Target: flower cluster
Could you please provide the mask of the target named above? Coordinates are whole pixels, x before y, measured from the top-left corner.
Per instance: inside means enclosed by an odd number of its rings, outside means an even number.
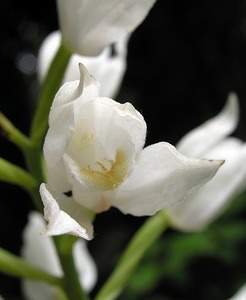
[[[9,140],[21,149],[26,161],[26,170],[0,158],[0,180],[19,185],[31,195],[36,209],[29,214],[28,223],[23,232],[23,244],[20,258],[0,248],[0,271],[22,278],[22,289],[26,299],[39,300],[59,299],[86,300],[89,292],[94,288],[99,274],[95,263],[88,250],[87,240],[94,239],[94,221],[96,214],[108,211],[112,206],[123,213],[138,217],[148,216],[147,220],[130,242],[109,280],[98,294],[95,300],[115,299],[121,292],[142,257],[166,228],[171,227],[181,231],[199,231],[204,229],[223,212],[234,198],[246,190],[246,143],[230,135],[237,127],[239,120],[239,100],[234,92],[229,93],[225,106],[219,114],[188,133],[175,146],[163,141],[146,146],[147,125],[143,115],[130,103],[129,99],[113,100],[121,86],[127,66],[127,46],[132,33],[145,18],[156,0],[89,0],[56,0],[59,20],[59,30],[53,32],[43,41],[38,54],[38,76],[41,88],[40,98],[31,126],[30,136],[23,135],[4,115],[0,114],[0,128]],[[245,286],[231,300],[245,299]]]

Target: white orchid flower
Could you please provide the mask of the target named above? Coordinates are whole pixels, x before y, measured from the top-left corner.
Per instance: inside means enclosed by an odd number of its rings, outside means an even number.
[[[121,40],[134,30],[145,18],[154,4],[156,0],[106,0],[102,1],[98,0],[57,0],[57,4],[59,20],[63,41],[72,52],[87,56],[97,56],[107,46]]]
[[[68,233],[81,236],[88,239],[92,238],[92,227],[89,212],[103,212],[114,206],[124,213],[139,216],[153,215],[158,211],[181,200],[192,191],[211,179],[223,162],[203,159],[190,159],[182,155],[170,144],[162,142],[143,148],[146,135],[146,124],[142,116],[130,103],[120,104],[111,99],[99,97],[98,84],[82,65],[80,65],[81,76],[80,81],[69,82],[62,86],[56,95],[49,116],[49,129],[44,142],[44,154],[48,171],[48,186],[42,184],[40,190],[45,210],[45,218],[49,222],[46,233],[50,235]]]
[[[233,198],[245,190],[246,186],[246,144],[236,138],[229,136],[237,126],[239,117],[239,112],[237,96],[233,93],[231,93],[224,108],[220,114],[185,135],[178,144],[177,148],[181,153],[190,157],[201,157],[211,159],[223,159],[225,162],[213,179],[189,196],[182,202],[168,208],[167,210],[174,226],[182,230],[201,230],[216,218],[220,214],[221,214]]]
[[[70,60],[65,73],[64,76],[63,82],[67,82],[77,80],[80,76],[78,66],[80,62],[84,64],[89,71],[100,83],[100,96],[107,97],[113,97],[117,92],[121,84],[126,68],[127,44],[128,38],[125,37],[114,45],[114,51],[113,56],[111,46],[106,46],[98,56],[92,57],[82,56],[77,54],[73,54]],[[40,82],[43,81],[48,71],[50,65],[61,42],[61,34],[58,30],[48,35],[43,42],[39,50],[38,56],[37,67],[38,74]]]
[[[41,235],[40,233],[45,226],[45,223],[42,215],[36,212],[31,212],[29,216],[29,221],[23,232],[23,238],[22,257],[32,264],[55,276],[62,276],[63,272],[58,258],[53,240],[49,237]],[[80,239],[75,243],[73,251],[75,262],[78,272],[80,281],[85,291],[90,292],[95,285],[97,278],[97,270],[94,262],[88,251],[84,240]],[[45,283],[29,280],[23,280],[22,283],[23,294],[25,295],[25,299],[30,300],[50,300],[55,299],[59,292],[56,288]],[[56,299],[59,299],[58,295]]]
[[[243,285],[233,297],[228,299],[229,300],[245,300],[246,298],[246,285]]]

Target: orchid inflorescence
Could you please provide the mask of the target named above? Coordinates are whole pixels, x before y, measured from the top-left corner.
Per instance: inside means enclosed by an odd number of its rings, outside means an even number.
[[[144,117],[127,98],[120,102],[113,100],[120,88],[127,66],[128,42],[133,31],[143,22],[156,0],[109,0],[105,1],[93,0],[57,0],[57,6],[60,30],[53,32],[43,41],[38,54],[38,77],[41,88],[40,97],[33,118],[30,137],[20,132],[4,115],[0,115],[0,125],[8,138],[22,150],[26,163],[26,170],[0,158],[0,180],[19,185],[31,194],[34,205],[23,233],[23,245],[20,258],[4,250],[0,251],[0,271],[22,278],[23,295],[29,300],[69,299],[73,300],[88,299],[98,279],[97,267],[88,249],[90,240],[95,239],[95,217],[99,214],[115,208],[124,214],[147,218],[129,244],[112,274],[95,296],[95,300],[115,299],[120,295],[138,264],[147,251],[168,227],[184,233],[201,231],[222,214],[235,197],[246,190],[246,164],[241,163],[246,159],[246,146],[242,141],[229,135],[235,130],[239,120],[239,101],[235,92],[231,92],[223,110],[216,116],[185,135],[176,146],[164,141],[145,146],[147,127]],[[243,288],[233,299],[246,296]]]

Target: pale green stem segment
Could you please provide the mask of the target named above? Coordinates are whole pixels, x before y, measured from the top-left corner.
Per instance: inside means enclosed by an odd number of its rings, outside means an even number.
[[[0,181],[2,181],[19,186],[28,192],[32,198],[36,207],[40,210],[42,210],[42,205],[39,194],[39,185],[37,180],[29,173],[20,167],[13,164],[6,160],[2,158],[0,158]]]
[[[31,140],[39,147],[41,147],[43,140],[45,134],[48,126],[48,117],[52,102],[56,93],[61,86],[65,71],[69,62],[72,53],[69,51],[63,43],[61,43],[60,47],[57,52],[51,64],[42,86],[37,108],[33,120],[31,130]]]
[[[62,278],[57,277],[49,274],[38,268],[30,264],[22,259],[7,251],[1,248],[0,249],[0,271],[10,275],[19,277],[32,280],[36,280],[60,287],[62,286]]]
[[[24,152],[31,147],[31,143],[30,139],[17,129],[4,114],[0,112],[0,129],[2,134],[9,140],[17,146]]]
[[[169,223],[169,219],[164,211],[160,211],[155,215],[147,219],[147,220],[134,236],[123,254],[118,264],[113,272],[102,288],[98,293],[95,300],[113,300],[117,298],[126,286],[129,279],[143,257],[156,240],[160,237],[164,230],[168,227]]]
[[[21,187],[28,191],[30,191],[37,187],[38,185],[37,181],[27,172],[23,169],[21,167],[17,166],[2,158],[0,158],[0,180],[3,181],[20,186]]]
[[[25,135],[14,126],[9,119],[1,113],[0,114],[0,129],[2,134],[10,141],[21,149],[25,157],[28,168],[30,172],[38,181],[42,182],[43,180],[42,157],[40,149],[32,142],[30,138]]]
[[[79,277],[74,260],[73,253],[73,248],[75,241],[79,238],[69,235],[60,236],[54,237],[54,239],[60,260],[61,265],[64,273],[63,282],[63,289],[67,297],[67,299],[72,300],[78,299],[81,300],[89,300],[88,295],[84,292],[79,280]]]

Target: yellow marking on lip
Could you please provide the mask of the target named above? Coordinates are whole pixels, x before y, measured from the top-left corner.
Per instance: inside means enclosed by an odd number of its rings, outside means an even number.
[[[99,170],[96,170],[89,166],[86,168],[80,168],[81,173],[85,175],[87,180],[96,187],[101,190],[112,190],[118,187],[124,180],[127,174],[127,161],[126,156],[123,151],[119,150],[116,153],[114,161],[106,158],[99,162],[95,163]]]

